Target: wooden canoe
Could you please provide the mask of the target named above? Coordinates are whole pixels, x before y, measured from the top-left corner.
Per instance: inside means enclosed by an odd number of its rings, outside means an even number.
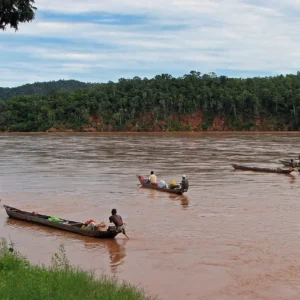
[[[98,238],[114,238],[118,233],[116,230],[115,226],[109,226],[107,230],[105,231],[93,230],[81,229],[81,227],[84,223],[62,219],[60,219],[64,222],[54,222],[47,219],[51,216],[43,215],[39,214],[35,215],[31,212],[24,211],[5,205],[3,205],[5,209],[8,216],[12,218],[28,222],[40,224],[46,226],[55,228],[76,233],[83,235],[90,236]]]
[[[284,160],[279,160],[279,162],[285,166],[289,166],[290,165],[290,161]],[[300,163],[298,163],[294,162],[294,166],[296,167],[300,167]]]
[[[232,164],[233,168],[238,170],[253,171],[261,172],[276,173],[289,174],[294,170],[286,170],[278,168],[267,168],[255,167],[245,166],[234,164]]]
[[[143,176],[137,176],[142,186],[142,187],[152,189],[161,191],[175,194],[181,195],[185,192],[184,191],[178,188],[173,189],[165,188],[160,188],[156,186],[149,183],[144,182],[141,178]]]

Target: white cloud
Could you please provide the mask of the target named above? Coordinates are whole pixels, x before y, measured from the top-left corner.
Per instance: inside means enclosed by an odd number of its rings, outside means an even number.
[[[201,10],[204,13],[213,12],[222,0],[217,0],[213,1],[209,0],[203,0],[199,1],[195,0],[154,0],[150,1],[144,0],[126,0],[122,1],[118,0],[88,0],[84,1],[76,0],[66,0],[62,1],[58,0],[51,0],[50,4],[48,0],[40,0],[37,4],[38,8],[42,10],[59,12],[62,13],[75,13],[100,12],[114,14],[134,14],[157,15],[171,15],[183,13],[189,13]]]
[[[300,44],[300,33],[299,20],[292,16],[300,7],[298,1],[290,0],[283,2],[267,0],[260,4],[244,0],[167,0],[163,1],[129,0],[119,1],[87,0],[83,2],[78,0],[51,1],[39,0],[36,4],[38,11],[48,11],[54,13],[75,13],[72,22],[66,21],[61,17],[60,21],[38,18],[31,23],[21,25],[17,34],[10,30],[0,34],[5,37],[0,49],[7,59],[11,53],[17,53],[35,61],[34,66],[25,65],[30,80],[37,78],[50,78],[55,79],[76,77],[84,81],[90,81],[92,74],[108,74],[105,81],[115,78],[124,77],[125,72],[132,77],[136,75],[143,77],[147,74],[153,76],[159,73],[175,73],[183,74],[193,69],[205,72],[220,70],[240,70],[241,74],[248,74],[249,70],[254,75],[259,73],[276,74],[283,72],[295,72],[300,63],[298,51]],[[90,22],[76,21],[78,14],[93,13]],[[132,23],[128,17],[127,24],[117,24],[118,15],[132,15]],[[146,17],[141,24],[134,24],[134,14]],[[100,16],[95,18],[95,13],[103,13],[106,24],[92,22],[96,20],[101,21]],[[21,67],[13,60],[4,62],[9,65],[15,65],[16,70]],[[8,81],[13,85],[19,81],[18,75]],[[23,41],[18,44],[18,38]]]

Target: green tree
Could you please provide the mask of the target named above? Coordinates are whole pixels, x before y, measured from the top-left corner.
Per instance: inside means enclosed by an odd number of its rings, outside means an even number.
[[[0,29],[5,30],[7,26],[9,26],[17,31],[18,29],[19,23],[23,23],[32,21],[35,17],[35,13],[36,7],[33,6],[34,0],[1,0],[0,3]]]
[[[202,75],[196,71],[192,71],[188,74],[177,78],[167,74],[158,75],[151,79],[136,77],[129,79],[122,78],[117,82],[112,82],[97,84],[87,84],[72,80],[64,81],[54,81],[46,83],[37,83],[14,88],[0,88],[0,97],[5,101],[0,101],[0,131],[31,131],[46,130],[53,127],[63,129],[85,130],[86,126],[93,125],[94,120],[98,120],[96,130],[106,130],[108,125],[111,130],[126,130],[133,125],[140,130],[151,130],[155,128],[174,130],[188,129],[184,126],[189,117],[193,118],[193,123],[198,122],[195,128],[205,130],[210,129],[216,117],[222,118],[228,129],[237,130],[250,130],[255,124],[255,129],[281,129],[300,130],[300,76],[291,74],[272,77],[242,79],[238,78],[230,78],[212,73]],[[194,118],[201,115],[198,121]]]

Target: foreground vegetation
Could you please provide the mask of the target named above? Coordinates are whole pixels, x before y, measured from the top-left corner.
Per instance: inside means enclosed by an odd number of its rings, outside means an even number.
[[[260,78],[239,79],[222,76],[218,77],[214,73],[202,75],[200,72],[193,71],[177,79],[167,74],[159,75],[151,79],[135,77],[131,79],[121,79],[116,83],[77,85],[84,88],[75,91],[76,85],[72,80],[68,89],[68,82],[63,82],[64,92],[53,87],[58,86],[57,82],[47,83],[47,92],[45,83],[39,86],[39,91],[35,90],[34,94],[28,95],[29,85],[23,91],[23,95],[0,101],[0,131],[49,131],[62,130],[93,131],[130,130],[134,131],[197,130],[300,130],[300,74]],[[10,94],[10,90],[5,89],[6,96]],[[2,88],[2,98],[4,92]]]
[[[114,279],[103,276],[98,279],[92,274],[72,267],[66,257],[64,248],[60,246],[60,251],[52,257],[52,266],[48,268],[44,266],[32,266],[27,259],[11,248],[8,248],[6,241],[3,239],[0,245],[0,299],[11,300],[36,300],[54,300],[87,300],[91,299],[96,300],[149,300],[154,299],[145,296],[143,292],[125,283],[120,284]]]

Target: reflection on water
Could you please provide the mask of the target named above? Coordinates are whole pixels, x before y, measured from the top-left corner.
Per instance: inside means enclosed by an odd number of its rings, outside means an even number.
[[[159,191],[152,189],[147,189],[147,192],[150,191],[150,198],[152,199],[156,199],[158,194],[162,192],[159,192]],[[140,188],[145,189],[143,187]]]
[[[112,273],[115,274],[118,272],[118,267],[119,267],[124,263],[124,259],[126,256],[126,248],[125,248],[127,241],[125,240],[116,239],[108,240],[103,240],[95,242],[94,238],[93,240],[85,241],[85,247],[87,251],[98,251],[99,249],[103,250],[103,247],[109,254],[111,270]]]
[[[300,256],[300,228],[299,173],[295,171],[290,175],[234,171],[231,164],[278,168],[283,167],[277,160],[293,157],[298,153],[299,133],[293,133],[195,133],[137,134],[118,133],[114,134],[0,134],[0,196],[2,203],[23,209],[80,221],[92,219],[108,222],[111,209],[116,207],[126,224],[126,230],[130,238],[119,235],[113,240],[100,240],[25,222],[7,219],[5,209],[0,209],[0,236],[10,237],[19,250],[35,263],[49,263],[49,258],[63,244],[71,262],[87,269],[94,269],[97,274],[108,273],[117,273],[119,278],[139,285],[162,299],[209,300],[298,299],[300,292]],[[137,174],[147,174],[152,170],[167,182],[180,179],[185,173],[190,183],[189,191],[181,196],[138,187]]]
[[[189,200],[187,196],[183,195],[170,194],[169,197],[172,200],[180,200],[182,208],[184,209],[188,208],[189,204]]]
[[[295,183],[296,179],[296,176],[294,174],[290,174],[288,175],[290,179],[290,183],[292,184]]]
[[[111,269],[112,273],[116,273],[119,266],[123,264],[124,262],[124,258],[126,255],[125,246],[124,246],[127,242],[128,241],[124,240],[121,242],[123,243],[115,241],[109,245],[108,250],[110,255],[110,259]]]

